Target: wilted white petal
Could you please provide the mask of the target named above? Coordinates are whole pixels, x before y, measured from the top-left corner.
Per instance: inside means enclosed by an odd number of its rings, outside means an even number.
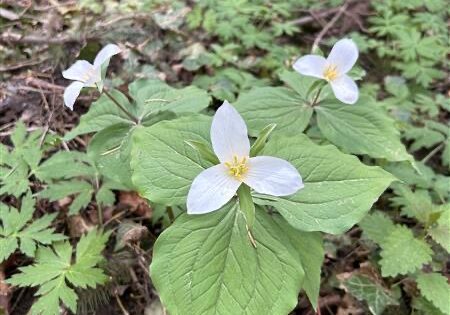
[[[187,199],[187,214],[201,214],[211,212],[217,210],[227,203],[235,194],[241,183],[233,177],[228,174],[228,168],[222,164],[218,164],[201,172],[194,180],[190,188]]]
[[[118,45],[113,44],[109,44],[100,50],[96,57],[94,61],[94,67],[96,68],[100,68],[102,64],[109,60],[111,57],[121,52],[121,50]]]
[[[213,149],[217,156],[221,162],[228,162],[232,160],[234,156],[242,157],[249,156],[250,144],[248,137],[246,124],[240,115],[233,106],[231,106],[226,100],[215,113],[211,127],[211,138]]]
[[[84,86],[84,84],[85,83],[76,81],[67,86],[64,92],[64,100],[65,106],[69,107],[72,111],[73,110],[73,106],[76,100],[79,95],[81,90]]]
[[[70,67],[66,70],[62,72],[63,77],[67,79],[72,80],[83,82],[84,82],[89,79],[89,73],[93,71],[93,65],[91,65],[88,61],[82,60],[78,60]]]
[[[245,183],[259,193],[267,194],[275,196],[284,196],[294,194],[300,189],[304,187],[301,176],[295,167],[285,160],[278,158],[266,156],[257,156],[249,159],[247,166],[248,166],[248,170],[243,179],[244,183]]]
[[[326,60],[324,57],[316,55],[307,55],[300,58],[294,63],[293,68],[299,73],[304,75],[311,76],[319,78],[324,78],[323,74],[325,69],[326,64]]]
[[[358,100],[359,94],[358,88],[356,84],[348,75],[343,75],[330,82],[331,86],[336,98],[342,102],[348,104],[354,104]]]
[[[339,74],[344,74],[351,70],[355,63],[358,58],[358,49],[355,43],[350,39],[341,39],[334,45],[327,59],[328,64],[336,66]]]

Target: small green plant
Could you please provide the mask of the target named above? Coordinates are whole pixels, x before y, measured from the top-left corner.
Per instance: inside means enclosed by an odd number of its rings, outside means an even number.
[[[57,214],[48,214],[33,220],[35,201],[29,192],[25,197],[22,198],[20,211],[13,207],[0,203],[0,263],[6,259],[18,249],[23,253],[30,257],[35,257],[36,248],[37,244],[42,245],[49,245],[53,242],[63,240],[67,237],[63,235],[55,232],[51,225]]]
[[[34,264],[29,266],[19,268],[20,273],[14,275],[7,282],[21,287],[34,286],[40,287],[36,293],[38,297],[31,310],[31,314],[56,315],[60,313],[60,301],[73,312],[76,312],[78,296],[76,290],[79,289],[94,288],[98,285],[106,283],[108,279],[104,272],[99,266],[104,260],[102,252],[109,237],[110,233],[104,233],[101,231],[93,230],[80,238],[75,250],[75,259],[72,258],[74,249],[68,241],[60,242],[51,247],[39,247],[36,254],[36,260]]]

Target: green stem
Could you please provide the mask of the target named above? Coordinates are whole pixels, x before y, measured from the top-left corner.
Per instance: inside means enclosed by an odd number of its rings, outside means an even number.
[[[103,91],[106,96],[124,113],[134,122],[137,124],[139,124],[139,120],[133,115],[124,107],[109,93],[107,89],[103,88]]]
[[[312,107],[314,107],[317,103],[319,97],[323,88],[323,85],[318,91],[315,96],[311,104]]]

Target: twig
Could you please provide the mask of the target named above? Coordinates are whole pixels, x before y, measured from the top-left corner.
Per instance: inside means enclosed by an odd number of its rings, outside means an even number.
[[[33,44],[62,44],[72,42],[84,42],[91,39],[95,39],[95,37],[93,36],[78,37],[65,35],[57,37],[53,36],[53,37],[33,35],[24,35],[17,33],[7,32],[9,33],[4,33],[0,35],[0,43],[10,43]]]
[[[443,148],[444,144],[444,142],[443,142],[435,148],[421,160],[421,163],[425,163],[431,158],[439,151]]]
[[[329,30],[339,19],[348,7],[350,3],[349,1],[346,1],[340,8],[334,16],[325,26],[318,35],[315,40],[312,47],[312,52],[315,52],[317,49],[319,44],[325,35]]]
[[[114,295],[116,299],[117,303],[123,314],[124,315],[128,315],[130,314],[125,308],[116,290],[114,290]]]

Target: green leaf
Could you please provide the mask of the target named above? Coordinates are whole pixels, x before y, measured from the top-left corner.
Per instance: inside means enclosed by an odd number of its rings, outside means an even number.
[[[6,282],[20,287],[35,286],[40,286],[36,294],[38,298],[31,308],[31,314],[36,315],[59,315],[60,311],[60,302],[67,306],[72,312],[76,312],[78,296],[74,290],[68,286],[68,282],[73,286],[80,288],[95,288],[97,284],[102,284],[106,282],[108,278],[99,267],[95,267],[104,259],[101,253],[105,247],[110,234],[100,232],[94,229],[87,234],[81,237],[76,249],[76,261],[72,264],[72,253],[73,249],[69,242],[63,242],[55,244],[53,248],[47,247],[39,247],[37,252],[35,264],[28,266],[19,268],[20,273],[15,274]]]
[[[185,140],[185,142],[198,152],[201,156],[203,160],[204,159],[215,165],[221,163],[210,147],[210,145],[203,142],[191,140]]]
[[[377,211],[364,217],[364,219],[358,225],[363,229],[364,235],[369,239],[378,244],[382,244],[387,236],[388,235],[395,230],[395,224],[386,216],[382,212]]]
[[[131,127],[126,124],[116,124],[99,131],[91,140],[88,147],[88,154],[94,161],[100,173],[122,184],[131,189],[134,187],[131,181],[130,155],[131,153],[131,138],[136,127]]]
[[[203,170],[212,164],[201,158],[198,152],[184,141],[191,140],[209,143],[209,133],[211,121],[211,117],[200,115],[184,117],[169,121],[163,121],[149,127],[137,129],[133,137],[131,164],[133,172],[133,182],[141,195],[154,202],[171,206],[185,204],[189,188],[194,178]]]
[[[450,294],[450,286],[446,277],[438,273],[420,273],[417,277],[417,283],[422,295],[435,306],[439,309],[445,314],[450,314],[450,304],[449,300]]]
[[[304,135],[293,137],[280,136],[271,138],[263,151],[263,155],[279,157],[292,163],[299,171],[303,179],[305,187],[292,196],[278,198],[259,195],[255,202],[274,206],[292,226],[305,231],[321,231],[336,234],[342,233],[361,220],[376,200],[395,178],[378,167],[372,167],[362,164],[356,157],[344,154],[332,145],[320,146],[315,144]]]
[[[438,243],[450,254],[450,203],[443,206],[446,207],[440,214],[440,216],[436,223],[430,228],[428,232],[434,240]]]
[[[345,280],[343,284],[351,295],[361,301],[365,301],[367,304],[371,314],[376,315],[381,315],[385,309],[389,305],[397,305],[399,304],[397,300],[390,291],[386,289],[381,285],[366,276],[353,274],[350,278]]]
[[[415,218],[419,221],[426,224],[429,220],[429,216],[433,213],[433,206],[430,195],[427,190],[422,190],[418,189],[414,192],[406,185],[398,183],[397,182],[394,186],[394,191],[398,196],[391,198],[393,205],[401,208],[401,214],[411,218]]]
[[[268,139],[270,135],[276,127],[276,124],[270,124],[265,127],[265,128],[261,130],[258,136],[258,137],[251,147],[250,152],[250,157],[252,157],[256,156],[262,151],[265,146],[266,142]]]
[[[394,121],[384,113],[377,107],[372,104],[370,100],[362,98],[355,105],[349,106],[336,103],[332,101],[328,101],[321,103],[316,108],[318,126],[325,137],[334,144],[353,154],[366,154],[374,158],[382,158],[392,161],[402,161],[404,160],[413,161],[413,158],[407,152],[404,146],[401,142],[399,132],[394,126]]]
[[[184,213],[159,237],[155,245],[153,258],[150,270],[153,281],[163,303],[171,315],[184,314],[287,314],[296,306],[298,293],[304,278],[304,273],[298,249],[290,239],[300,239],[301,235],[282,220],[270,216],[261,209],[257,210],[256,220],[252,231],[256,248],[248,237],[244,216],[235,204],[210,214],[190,216]]]
[[[211,100],[206,91],[205,91],[193,86],[186,87],[181,89],[176,89],[159,80],[138,80],[129,85],[130,94],[138,105],[139,117],[145,118],[150,113],[156,113],[162,111],[170,111],[177,114],[186,113],[197,113],[208,107]]]
[[[249,130],[249,134],[256,137],[260,131],[268,125],[274,123],[277,125],[276,133],[292,134],[292,135],[301,133],[307,126],[312,115],[313,110],[297,93],[290,89],[282,87],[265,87],[261,88],[256,88],[246,93],[241,94],[235,105],[236,108],[246,121]]]
[[[295,91],[298,93],[301,98],[310,102],[313,100],[313,95],[310,94],[311,90],[316,86],[321,84],[326,81],[317,79],[312,77],[305,76],[293,71],[284,70],[281,74],[280,77],[281,80]]]
[[[425,264],[431,261],[432,250],[425,241],[415,238],[411,230],[404,226],[397,226],[394,231],[387,236],[381,245],[382,250],[381,255],[382,259],[380,261],[381,269],[383,277],[402,275],[415,272]]]
[[[43,163],[41,163],[34,173],[40,180],[47,182],[58,179],[69,179],[74,177],[90,175],[91,177],[93,172],[95,172],[94,168],[90,165],[88,157],[84,153],[75,151],[59,151],[53,155]]]
[[[242,213],[243,213],[246,220],[247,225],[250,230],[250,232],[255,220],[255,207],[251,194],[250,187],[245,184],[242,184],[238,189],[237,194],[239,202],[239,207]]]
[[[88,112],[81,116],[78,126],[65,135],[64,139],[67,141],[72,139],[81,134],[96,132],[112,125],[121,123],[129,125],[130,127],[134,124],[126,114],[115,105],[113,101],[104,94],[103,93],[98,100],[91,104]],[[136,105],[131,104],[125,95],[116,90],[108,92],[126,109],[133,114],[137,113]]]
[[[5,260],[18,249],[28,256],[35,257],[36,244],[51,244],[52,242],[67,239],[64,235],[55,233],[54,229],[50,227],[52,222],[57,214],[47,214],[38,219],[33,220],[34,204],[35,202],[30,193],[22,199],[22,206],[20,211],[12,207],[8,207],[2,204],[0,204],[2,210],[0,214],[0,262]]]

